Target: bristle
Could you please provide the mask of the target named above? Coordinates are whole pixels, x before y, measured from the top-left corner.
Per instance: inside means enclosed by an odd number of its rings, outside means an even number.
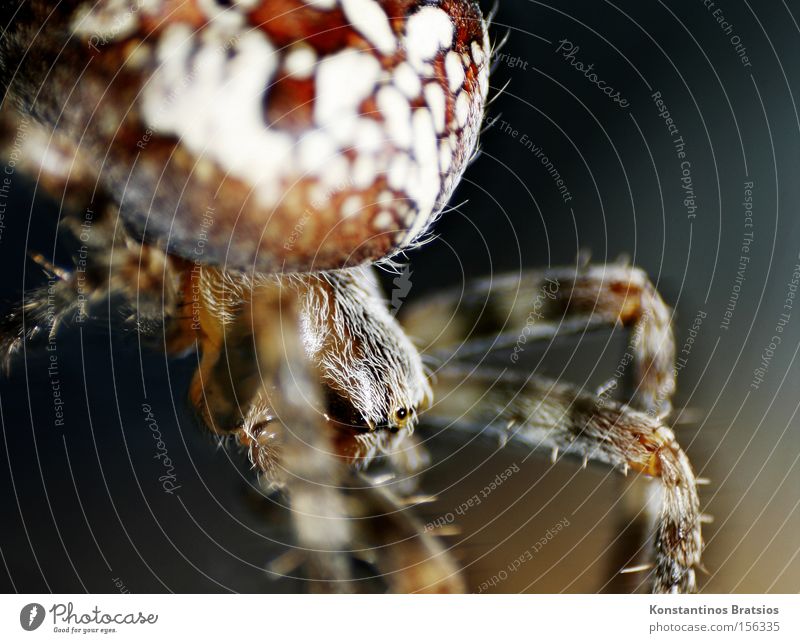
[[[651,570],[654,566],[653,563],[646,563],[634,566],[633,566],[620,570],[619,574],[629,574],[642,572]]]

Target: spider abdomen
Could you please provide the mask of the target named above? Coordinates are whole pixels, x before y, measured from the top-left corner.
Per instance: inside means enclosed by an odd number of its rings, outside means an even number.
[[[132,227],[179,255],[217,265],[270,272],[329,269],[379,259],[407,247],[424,232],[448,200],[474,148],[487,92],[489,54],[484,22],[476,5],[468,0],[444,0],[435,3],[405,0],[279,0],[218,3],[211,0],[130,2],[68,2],[57,18],[68,24],[66,49],[53,44],[58,73],[30,79],[30,83],[54,84],[49,98],[38,98],[23,106],[41,121],[64,132],[98,165],[98,177]]]

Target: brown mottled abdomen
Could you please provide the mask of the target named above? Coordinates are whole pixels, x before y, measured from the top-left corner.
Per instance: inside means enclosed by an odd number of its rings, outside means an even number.
[[[126,220],[148,238],[185,257],[232,268],[300,271],[328,269],[384,257],[410,244],[423,233],[448,200],[475,146],[488,86],[489,53],[484,24],[476,4],[463,0],[444,0],[437,3],[402,0],[252,0],[220,4],[210,0],[130,2],[109,0],[66,3],[57,18],[61,30],[48,47],[57,58],[55,76],[30,74],[31,84],[44,81],[48,91],[36,95],[22,87],[17,93],[24,108],[46,124],[67,133],[96,164],[100,182],[119,204]],[[46,43],[41,43],[40,56],[48,56]],[[70,44],[59,54],[65,37]]]

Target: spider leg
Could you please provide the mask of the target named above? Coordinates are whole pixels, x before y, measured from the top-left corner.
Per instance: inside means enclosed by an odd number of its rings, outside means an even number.
[[[622,262],[606,266],[594,266],[579,260],[580,266],[528,271],[473,281],[464,288],[436,295],[404,309],[404,322],[410,333],[429,346],[427,350],[439,362],[454,361],[474,364],[493,352],[506,351],[512,364],[517,364],[530,344],[622,324],[632,330],[629,346],[619,364],[632,370],[627,400],[631,407],[648,413],[652,418],[662,420],[670,414],[675,387],[674,362],[675,346],[671,323],[671,312],[643,271]],[[617,572],[638,562],[649,533],[653,533],[659,518],[651,499],[650,481],[631,479],[619,484],[619,494],[623,499],[617,510],[621,536],[614,541],[610,558],[613,572],[607,589],[629,589],[632,577]],[[598,396],[602,399],[621,396],[618,375]]]
[[[48,279],[47,284],[26,292],[22,301],[0,317],[0,359],[7,370],[26,339],[54,337],[63,325],[82,323],[109,309],[105,304],[109,297],[116,297],[114,308],[121,311],[127,322],[141,332],[149,333],[178,317],[185,261],[168,255],[157,248],[141,244],[130,237],[116,219],[116,209],[108,203],[105,208],[92,217],[90,224],[83,228],[77,219],[67,219],[68,227],[81,244],[75,265],[69,268],[61,268],[39,253],[30,253],[30,259],[41,267]]]
[[[422,524],[394,493],[385,486],[376,485],[365,476],[352,477],[349,495],[354,504],[359,522],[359,529],[355,536],[364,549],[364,556],[377,567],[390,590],[395,593],[464,593],[466,589],[458,567],[447,551],[442,546],[438,538],[427,532]]]
[[[533,448],[543,448],[555,453],[565,453],[578,456],[586,463],[590,460],[606,463],[625,472],[631,469],[658,480],[660,489],[652,501],[659,503],[655,544],[656,556],[652,590],[657,593],[696,592],[695,568],[699,567],[702,549],[701,520],[696,480],[689,461],[670,430],[658,418],[615,400],[604,400],[561,383],[533,376],[529,377],[506,370],[472,369],[454,366],[441,370],[435,384],[436,404],[426,415],[426,419],[446,424],[450,432],[486,435]]]
[[[352,575],[349,556],[352,538],[348,508],[341,488],[344,468],[335,453],[322,411],[322,397],[318,373],[307,357],[300,334],[298,291],[276,282],[272,287],[266,285],[253,289],[243,316],[252,327],[262,386],[262,395],[267,399],[272,416],[271,429],[281,433],[280,461],[286,492],[291,503],[293,523],[299,545],[304,551],[308,571],[312,578],[312,589],[337,592],[351,590]],[[254,463],[263,464],[264,460],[256,455]]]
[[[421,475],[431,462],[431,458],[428,452],[416,435],[412,434],[405,437],[402,443],[389,450],[385,457],[393,482],[393,490],[405,498],[417,492],[419,488]]]
[[[110,295],[121,297],[121,308],[127,312],[140,330],[148,331],[162,324],[164,319],[175,316],[183,261],[167,255],[160,249],[142,244],[131,237],[118,217],[118,210],[98,183],[96,162],[63,134],[44,127],[31,117],[21,114],[9,107],[10,99],[0,108],[0,158],[15,170],[36,180],[36,190],[40,189],[60,203],[59,220],[79,245],[75,265],[65,268],[55,265],[56,258],[30,252],[30,258],[42,268],[49,278],[47,285],[27,292],[23,301],[0,319],[0,356],[7,370],[26,338],[55,335],[63,324],[84,321],[94,315],[93,304],[100,302]]]
[[[453,356],[457,359],[474,360],[491,350],[508,349],[512,363],[517,362],[528,341],[550,340],[557,334],[573,334],[620,323],[632,329],[633,391],[628,403],[663,418],[670,414],[672,396],[675,390],[674,362],[675,346],[671,325],[671,312],[643,270],[623,264],[613,264],[526,271],[473,281],[464,288],[439,293],[403,308],[403,327],[425,347],[425,353],[441,358]]]

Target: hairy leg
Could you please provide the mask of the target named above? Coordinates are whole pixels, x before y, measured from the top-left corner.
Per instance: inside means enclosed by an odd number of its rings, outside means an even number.
[[[377,486],[364,476],[360,476],[351,483],[350,497],[356,508],[356,515],[360,520],[356,539],[364,549],[361,556],[375,565],[389,589],[395,593],[464,593],[466,588],[458,566],[436,537],[427,531],[402,500],[384,486]]]
[[[363,560],[376,568],[383,583],[394,593],[464,593],[465,586],[457,566],[436,537],[426,531],[402,497],[398,497],[387,485],[377,482],[370,476],[356,473],[349,467],[341,473],[341,490],[352,522],[347,546],[353,557]],[[287,489],[292,495],[291,479],[287,480],[289,465],[285,464],[284,428],[274,421],[274,411],[262,406],[263,417],[273,418],[253,425],[249,418],[245,427],[237,435],[241,443],[246,445],[251,459],[262,473],[262,482],[270,489]],[[296,518],[306,530],[313,533],[318,527],[306,516]],[[348,587],[340,586],[333,589],[359,589],[359,579],[355,579]],[[404,456],[402,463],[393,463],[402,473],[409,464]]]
[[[620,363],[632,367],[630,389],[625,390],[616,379],[597,396],[600,403],[622,395],[631,408],[644,412],[652,420],[662,421],[670,414],[675,386],[674,354],[675,347],[671,324],[671,312],[643,271],[621,263],[604,266],[591,265],[528,271],[473,281],[464,288],[433,296],[405,308],[404,322],[412,336],[418,337],[430,353],[441,362],[474,364],[493,351],[507,351],[512,369],[516,366],[529,343],[621,324],[631,329],[630,343]],[[647,480],[636,478],[619,485],[625,500],[618,510],[618,521],[623,529],[613,544],[610,559],[613,570],[611,586],[618,588],[631,577],[618,575],[619,569],[635,567],[647,538],[659,522],[661,510]]]
[[[103,210],[83,219],[68,218],[65,225],[82,245],[74,266],[62,268],[53,264],[53,259],[37,253],[30,253],[31,260],[38,264],[48,277],[48,284],[24,293],[22,301],[0,319],[0,355],[7,369],[25,340],[53,336],[65,324],[78,324],[107,316],[109,297],[113,302],[114,310],[119,312],[119,325],[137,330],[147,335],[167,324],[169,328],[180,316],[181,300],[186,262],[168,255],[156,248],[140,244],[129,236],[119,222],[115,208],[107,203]]]
[[[544,448],[556,454],[561,452],[578,456],[585,461],[603,462],[626,472],[631,468],[660,482],[659,506],[655,539],[656,557],[653,584],[654,592],[696,592],[695,568],[699,567],[702,549],[701,520],[695,477],[687,457],[678,444],[673,433],[659,419],[625,404],[583,393],[570,386],[549,380],[503,371],[450,367],[439,372],[435,388],[437,403],[426,416],[428,420],[444,423],[450,432],[480,434],[535,448]]]
[[[551,340],[556,334],[579,333],[620,323],[633,330],[632,347],[633,384],[629,404],[663,418],[669,414],[675,386],[674,365],[675,346],[671,326],[671,313],[643,270],[622,264],[532,270],[469,282],[464,288],[436,294],[403,308],[402,321],[409,334],[425,347],[425,352],[434,356],[474,361],[492,350],[509,349],[512,363],[516,363],[527,341]]]
[[[314,589],[337,592],[348,591],[351,586],[350,554],[352,539],[349,511],[341,489],[344,467],[334,452],[329,430],[323,414],[321,386],[318,373],[307,357],[300,335],[299,315],[301,308],[297,291],[278,282],[271,287],[265,286],[254,289],[243,317],[252,328],[263,394],[269,405],[272,429],[280,431],[282,437],[280,466],[284,473],[285,487],[292,506],[292,517],[299,547],[303,548]],[[257,453],[255,463],[263,460]]]
[[[64,267],[55,265],[57,259],[33,252],[30,256],[50,278],[48,285],[26,293],[22,302],[0,320],[0,358],[5,359],[6,368],[25,340],[56,333],[62,324],[83,322],[104,313],[97,304],[116,296],[119,310],[125,315],[120,321],[147,333],[161,327],[164,320],[178,316],[184,268],[188,262],[168,255],[156,247],[141,244],[127,233],[118,210],[97,183],[97,163],[61,134],[42,127],[31,116],[24,116],[5,104],[0,109],[0,158],[36,182],[36,191],[42,191],[58,202],[60,225],[72,234],[80,249],[72,258],[76,265]]]

